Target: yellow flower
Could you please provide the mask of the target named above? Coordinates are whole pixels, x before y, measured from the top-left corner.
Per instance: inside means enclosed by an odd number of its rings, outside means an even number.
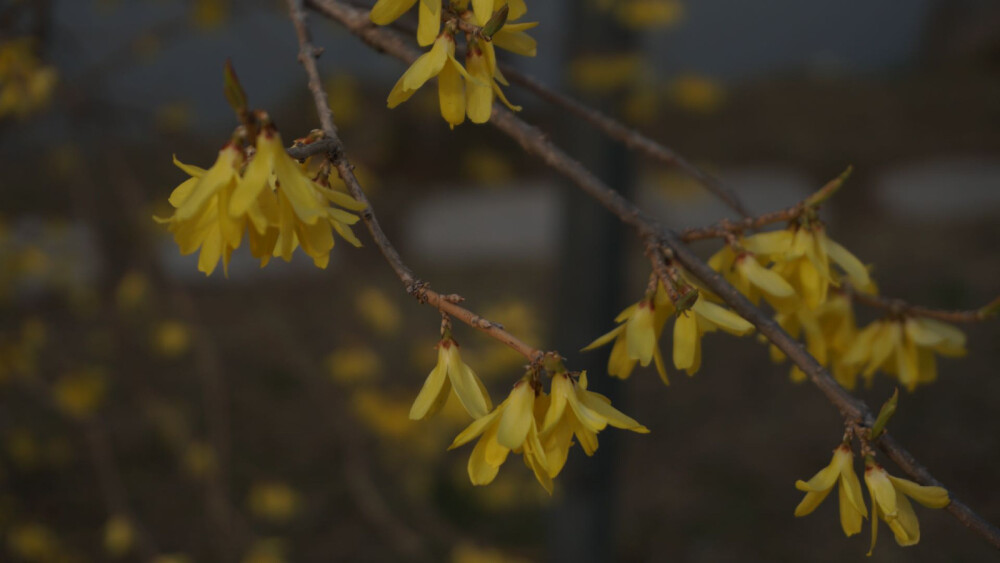
[[[762,296],[778,311],[793,309],[796,295],[794,288],[783,278],[773,271],[763,267],[757,257],[751,253],[743,251],[737,252],[730,245],[726,245],[708,260],[708,265],[723,275],[726,280],[756,305]]]
[[[937,377],[935,352],[950,357],[958,357],[965,354],[965,335],[957,327],[932,319],[911,317],[904,320],[884,319],[873,322],[858,333],[851,346],[844,355],[843,361],[850,366],[863,367],[862,374],[869,380],[878,369],[898,379],[901,384],[911,391],[921,384],[933,382]]]
[[[612,406],[609,399],[597,393],[587,390],[587,380],[586,373],[582,372],[577,379],[567,372],[555,374],[552,378],[551,393],[542,424],[541,437],[548,461],[548,475],[554,479],[564,467],[574,435],[586,454],[592,457],[598,446],[597,433],[609,425],[617,428],[629,430],[640,433],[649,433],[648,429]]]
[[[411,408],[409,417],[413,420],[420,420],[437,412],[444,404],[452,389],[462,405],[471,416],[478,419],[487,415],[492,406],[488,393],[481,381],[472,369],[461,360],[458,343],[448,335],[438,343],[438,362],[425,381]]]
[[[795,517],[805,516],[813,512],[832,490],[835,485],[839,484],[839,496],[840,518],[843,531],[848,537],[861,531],[862,518],[867,518],[867,509],[863,501],[860,483],[853,466],[853,452],[847,444],[841,444],[834,452],[831,462],[811,478],[808,482],[799,480],[795,483],[796,489],[807,493],[795,510]]]
[[[863,291],[873,291],[874,287],[865,265],[844,247],[827,237],[823,225],[817,221],[806,225],[793,224],[789,229],[755,234],[743,240],[744,247],[767,262],[773,262],[772,269],[789,283],[810,309],[816,309],[826,300],[830,284],[839,285],[840,277],[835,275],[831,268],[831,262],[841,268],[854,288]]]
[[[881,465],[869,459],[866,460],[865,481],[872,499],[873,511],[878,517],[872,519],[872,536],[871,547],[868,553],[870,556],[876,544],[879,517],[888,524],[900,546],[909,546],[917,544],[920,538],[919,522],[908,497],[929,508],[943,508],[951,502],[946,490],[936,486],[923,486],[908,480],[894,477],[888,474]]]
[[[256,152],[239,181],[227,205],[230,217],[246,217],[252,228],[248,228],[251,251],[266,264],[266,256],[271,252],[289,262],[296,247],[300,247],[312,258],[317,267],[326,268],[334,243],[333,230],[355,247],[361,244],[349,227],[359,221],[358,216],[330,204],[358,211],[365,206],[347,195],[322,186],[308,177],[301,166],[286,153],[279,133],[271,126],[265,126],[256,139]]]
[[[390,93],[387,104],[389,108],[394,108],[408,99],[431,78],[438,76],[439,102],[442,115],[452,128],[464,121],[466,112],[466,94],[462,78],[477,82],[454,57],[455,49],[454,35],[446,31],[437,37],[430,51],[420,56],[399,79]]]
[[[168,219],[153,218],[158,222],[167,224],[182,254],[190,254],[200,248],[198,269],[210,276],[221,258],[226,272],[232,251],[239,247],[243,235],[244,223],[242,218],[234,219],[225,211],[237,184],[239,170],[244,161],[242,152],[234,143],[227,143],[220,151],[215,164],[207,170],[184,164],[174,157],[174,163],[192,177],[174,189],[168,201],[177,211]]]
[[[442,0],[420,0],[418,9],[419,19],[417,34],[418,45],[427,46],[434,42],[440,30]],[[384,26],[390,24],[412,8],[418,0],[378,0],[370,12],[370,18],[373,23]]]
[[[629,377],[637,364],[648,366],[651,360],[655,363],[657,372],[665,385],[669,383],[661,351],[657,343],[669,318],[675,309],[663,286],[659,284],[654,295],[627,308],[618,315],[615,320],[620,325],[583,348],[585,352],[614,341],[608,363],[608,374],[624,379]]]
[[[469,458],[468,471],[471,482],[475,485],[486,485],[493,481],[510,452],[523,453],[526,462],[542,485],[551,492],[551,484],[545,450],[540,441],[539,436],[536,407],[536,396],[539,392],[530,377],[526,376],[515,384],[509,396],[491,412],[473,422],[455,438],[449,449],[460,447],[475,438],[480,437]]]
[[[859,366],[843,361],[847,352],[853,344],[857,331],[854,314],[850,299],[842,293],[835,293],[815,311],[803,308],[798,308],[790,312],[779,313],[774,316],[780,326],[794,338],[799,338],[800,334],[804,334],[807,350],[821,365],[829,367],[836,380],[847,389],[855,389]],[[771,359],[778,363],[786,359],[785,354],[772,344],[770,348]],[[792,381],[800,382],[805,380],[806,376],[797,365],[791,368]]]
[[[673,343],[673,360],[676,368],[684,371],[693,376],[701,366],[701,339],[704,334],[720,329],[737,336],[744,336],[755,330],[753,325],[735,313],[699,296],[689,310],[679,312],[674,324]]]

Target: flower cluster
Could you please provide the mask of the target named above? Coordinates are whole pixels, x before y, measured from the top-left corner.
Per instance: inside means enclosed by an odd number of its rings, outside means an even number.
[[[733,239],[709,260],[708,264],[755,304],[764,299],[775,311],[775,320],[794,338],[803,338],[811,355],[830,370],[836,379],[849,390],[855,388],[860,374],[869,382],[878,369],[895,378],[909,390],[936,379],[936,362],[934,353],[955,357],[965,354],[965,337],[957,328],[942,322],[924,318],[899,317],[877,321],[860,331],[857,327],[851,299],[841,288],[846,283],[856,292],[873,293],[877,290],[866,266],[848,250],[828,237],[823,223],[816,218],[814,212],[808,212],[793,220],[787,228]],[[805,374],[797,367],[791,367],[791,376],[794,381],[805,380]],[[770,357],[777,362],[784,361],[785,355],[772,345]]]
[[[902,546],[915,545],[919,540],[919,523],[908,497],[929,508],[944,508],[950,501],[947,490],[936,486],[923,486],[909,480],[891,476],[869,456],[865,461],[866,467],[864,477],[873,506],[871,550],[875,547],[877,536],[877,524],[879,519],[883,520],[893,532],[897,543]],[[849,445],[845,443],[836,448],[831,462],[808,481],[797,481],[794,486],[807,494],[795,509],[795,516],[799,517],[811,514],[839,483],[838,491],[841,526],[847,537],[860,533],[863,519],[868,517],[867,507],[862,497],[860,482],[854,469],[854,455]]]
[[[656,290],[639,302],[625,309],[615,319],[620,325],[583,349],[590,350],[614,342],[608,364],[609,374],[623,379],[629,377],[637,364],[646,367],[652,360],[663,382],[669,384],[658,342],[668,320],[674,317],[673,334],[673,363],[676,368],[692,376],[699,370],[701,363],[701,340],[704,334],[721,330],[740,337],[753,332],[753,325],[733,312],[705,298],[702,293],[684,285],[677,303],[674,302],[662,283],[658,283]]]
[[[484,123],[490,119],[495,96],[512,109],[519,110],[504,97],[501,87],[508,84],[497,65],[495,47],[526,56],[536,56],[536,41],[524,32],[536,26],[537,22],[510,23],[524,15],[527,10],[523,0],[457,0],[444,7],[441,0],[420,0],[417,39],[420,46],[431,46],[430,50],[415,61],[397,82],[388,97],[388,107],[393,108],[406,101],[431,78],[438,77],[439,104],[442,116],[453,129],[467,118],[474,123]],[[417,4],[417,0],[379,0],[370,13],[371,20],[378,25],[390,24]],[[466,45],[464,66],[456,57],[456,36],[464,32]]]
[[[232,252],[240,246],[245,232],[252,255],[260,260],[262,268],[275,256],[290,261],[296,248],[300,248],[321,268],[326,268],[334,242],[333,231],[356,247],[361,245],[349,227],[359,220],[358,216],[345,210],[361,211],[364,205],[345,194],[329,189],[325,173],[311,178],[305,167],[287,154],[279,132],[272,124],[265,123],[251,146],[244,146],[237,137],[222,148],[215,163],[208,170],[181,163],[175,157],[175,164],[192,177],[175,188],[168,200],[175,211],[171,217],[153,219],[168,226],[183,255],[200,249],[198,269],[209,276],[221,260],[226,273]]]
[[[438,346],[438,362],[426,380],[410,411],[410,419],[422,419],[436,412],[446,401],[452,388],[464,408],[475,420],[455,438],[449,449],[457,448],[479,437],[468,461],[468,474],[473,485],[485,485],[492,482],[510,453],[521,454],[541,485],[551,494],[554,480],[564,466],[575,437],[587,455],[593,455],[598,447],[597,433],[609,426],[647,434],[648,429],[611,406],[609,399],[589,390],[586,373],[569,373],[559,366],[552,370],[550,394],[543,392],[538,370],[533,369],[517,382],[506,399],[495,408],[491,405],[488,393],[472,369],[461,360],[456,343],[447,331]]]

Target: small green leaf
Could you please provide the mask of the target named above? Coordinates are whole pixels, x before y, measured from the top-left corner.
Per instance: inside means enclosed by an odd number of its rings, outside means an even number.
[[[1000,297],[998,297],[987,305],[981,308],[978,312],[979,317],[983,319],[987,319],[996,316],[1000,313]]]
[[[242,86],[239,81],[234,68],[230,59],[227,59],[224,68],[224,91],[227,101],[241,119],[247,113],[247,98]]]
[[[689,291],[682,293],[674,304],[675,308],[675,314],[678,314],[691,308],[699,298],[699,291],[696,289],[690,289]]]
[[[886,401],[881,408],[878,416],[870,431],[870,439],[875,440],[879,438],[887,424],[897,409],[899,391],[897,387],[891,398]]]
[[[504,4],[490,19],[482,28],[481,32],[482,36],[488,40],[492,39],[493,35],[500,31],[506,23],[509,12],[509,4]]]
[[[849,165],[843,173],[829,182],[819,190],[806,199],[804,203],[806,207],[814,208],[822,204],[835,194],[843,185],[849,177],[853,171],[853,166]]]

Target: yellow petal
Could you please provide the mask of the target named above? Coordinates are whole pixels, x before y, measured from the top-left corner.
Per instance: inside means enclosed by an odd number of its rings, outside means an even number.
[[[626,339],[628,355],[632,359],[638,360],[642,366],[648,366],[652,358],[653,350],[656,346],[656,337],[654,329],[654,318],[653,305],[650,300],[643,300],[635,312],[628,320],[626,326]]]
[[[497,435],[497,439],[500,444],[512,450],[520,448],[524,442],[533,422],[533,407],[535,392],[530,383],[522,380],[516,384],[510,395],[510,401],[500,421]]]
[[[904,495],[897,495],[898,511],[896,518],[886,518],[886,521],[893,533],[898,544],[905,547],[915,545],[919,542],[920,536],[919,523],[915,513],[911,504]]]
[[[748,334],[754,330],[753,324],[731,311],[704,299],[698,299],[692,307],[692,311],[703,317],[724,330],[733,334],[742,336]]]
[[[827,238],[825,240],[826,250],[830,259],[840,266],[846,273],[852,285],[855,287],[863,289],[867,287],[872,283],[867,269],[861,261],[845,248],[839,244]]]
[[[472,417],[477,418],[483,417],[488,413],[487,402],[481,390],[477,375],[473,372],[471,368],[462,361],[456,344],[452,341],[450,346],[446,347],[446,354],[447,374],[457,397],[462,405]]]
[[[674,324],[673,343],[673,359],[675,367],[680,370],[690,370],[695,364],[696,349],[700,343],[700,337],[697,326],[696,314],[692,311],[679,313]]]
[[[441,20],[441,0],[420,0],[418,9],[419,19],[417,33],[417,40],[419,45],[424,46],[432,44],[437,37],[440,30]]]
[[[899,491],[912,498],[924,506],[937,509],[946,507],[951,502],[947,490],[941,487],[920,485],[910,480],[894,477],[890,475],[889,478],[895,488]]]
[[[462,446],[483,433],[497,418],[502,412],[506,406],[506,401],[499,406],[486,416],[479,418],[474,421],[459,434],[448,448],[450,450]]]
[[[795,292],[792,286],[778,274],[771,270],[763,268],[757,260],[752,256],[746,256],[736,262],[736,267],[740,272],[749,282],[763,291],[777,298],[786,298],[794,296]]]
[[[443,118],[449,123],[452,128],[464,122],[466,111],[466,101],[465,88],[460,71],[455,67],[459,64],[450,58],[438,76],[438,89],[440,110]]]
[[[882,467],[875,464],[867,467],[865,473],[865,481],[873,500],[873,504],[877,504],[879,509],[884,514],[886,519],[892,519],[897,517],[898,511],[897,495],[891,481],[889,480],[888,475]]]
[[[412,420],[420,420],[431,414],[432,407],[436,404],[442,395],[447,396],[448,389],[450,385],[446,376],[447,370],[446,365],[439,359],[437,364],[427,377],[410,410],[409,417]]]
[[[393,22],[410,9],[415,4],[417,0],[378,0],[370,12],[370,18],[372,22],[378,25],[387,25]]]
[[[606,420],[609,425],[621,429],[631,430],[640,433],[649,433],[649,429],[642,425],[635,420],[614,408],[610,403],[610,400],[602,395],[583,389],[579,389],[577,394],[582,404],[592,411]]]
[[[582,351],[589,351],[609,343],[613,340],[626,328],[624,324],[617,327],[611,331],[599,337],[585,347],[580,350]]]
[[[849,537],[860,532],[862,524],[862,516],[848,499],[846,490],[842,485],[838,491],[840,519],[843,531],[847,537]]]
[[[444,67],[450,53],[454,53],[454,40],[449,34],[443,34],[435,41],[431,50],[418,58],[402,76],[404,90],[415,91],[433,77],[438,75]]]

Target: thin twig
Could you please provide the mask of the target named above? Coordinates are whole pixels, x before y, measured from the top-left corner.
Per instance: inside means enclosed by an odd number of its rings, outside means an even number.
[[[997,308],[997,303],[1000,298],[995,300],[990,304],[979,309],[971,310],[947,310],[935,309],[911,304],[899,299],[868,294],[856,290],[852,287],[845,285],[844,289],[853,301],[871,307],[885,310],[891,314],[898,315],[930,318],[953,323],[973,323],[985,321],[993,318],[996,314],[989,311]]]
[[[328,154],[354,199],[366,205],[366,209],[361,212],[361,216],[377,246],[410,294],[420,301],[438,309],[510,347],[532,362],[538,362],[546,353],[526,344],[497,323],[490,321],[459,305],[447,295],[443,295],[430,289],[426,283],[419,280],[403,260],[380,226],[373,209],[353,171],[353,166],[346,157],[343,144],[339,137],[315,61],[317,50],[312,44],[304,20],[303,0],[288,0],[289,8],[300,42],[300,59],[309,77],[309,85],[326,138],[313,144],[322,146],[321,150],[314,153],[324,152]],[[293,156],[308,155],[313,145],[305,145],[297,151],[289,150]]]
[[[634,228],[641,239],[656,237],[672,257],[752,324],[802,370],[846,419],[859,421],[868,427],[874,420],[874,416],[866,404],[849,393],[794,339],[763,311],[756,307],[731,285],[688,249],[679,235],[655,222],[632,203],[604,183],[579,162],[573,159],[550,141],[540,130],[527,124],[499,105],[495,105],[491,119],[494,125],[520,144],[526,151],[538,157],[555,170],[571,180],[626,224]],[[310,4],[329,17],[337,21],[368,44],[405,62],[415,60],[415,51],[394,31],[376,28],[368,21],[367,12],[350,7],[336,0],[309,0]],[[911,477],[925,484],[938,484],[926,469],[907,451],[887,435],[878,441],[881,449]],[[985,520],[953,496],[947,511],[1000,550],[1000,530]]]
[[[513,83],[520,85],[547,101],[565,109],[589,123],[613,139],[619,141],[627,147],[645,154],[649,157],[668,165],[674,166],[696,180],[721,201],[743,218],[750,217],[750,213],[744,202],[728,187],[715,177],[695,165],[674,150],[648,137],[636,130],[593,108],[567,95],[554,91],[533,78],[505,65],[500,65],[502,73]]]

